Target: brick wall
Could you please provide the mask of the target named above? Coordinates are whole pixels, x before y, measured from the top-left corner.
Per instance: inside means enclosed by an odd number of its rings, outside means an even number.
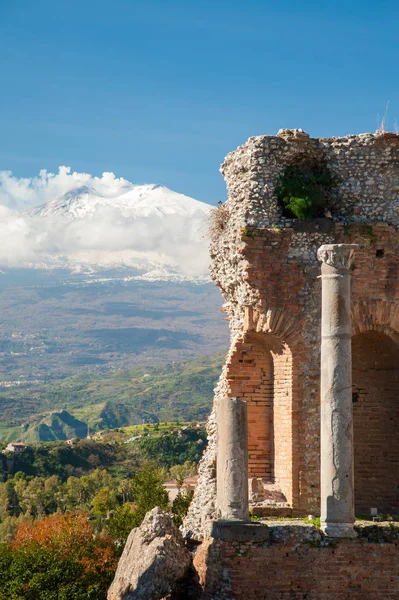
[[[233,356],[228,366],[227,377],[230,395],[240,397],[248,403],[248,427],[249,473],[250,477],[263,477],[272,482],[273,420],[272,408],[273,400],[273,363],[270,351],[262,342],[259,336],[245,342],[238,340]]]
[[[292,469],[293,440],[292,381],[292,357],[291,352],[288,346],[283,346],[280,352],[273,353],[274,371],[273,421],[274,441],[274,483],[277,484],[289,503],[292,503],[292,488],[293,484]]]
[[[399,514],[399,349],[387,335],[376,332],[367,332],[355,336],[353,340],[353,391],[355,487],[356,514],[370,514],[370,508],[374,507],[383,513]]]
[[[397,567],[399,556],[398,540],[380,543],[368,539],[342,540],[335,542],[316,542],[309,539],[299,540],[294,528],[286,528],[292,530],[280,541],[256,545],[252,543],[225,542],[209,539],[205,541],[194,561],[204,591],[201,600],[279,600],[397,600],[399,596],[399,571]]]
[[[230,395],[244,399],[248,405],[248,424],[249,476],[261,478],[266,481],[277,485],[288,501],[292,503],[292,454],[293,450],[292,395],[292,355],[288,346],[282,343],[272,335],[267,336],[257,333],[249,333],[245,338],[245,342],[241,338],[237,340],[235,350],[227,367],[227,379]]]
[[[323,241],[318,233],[308,233],[301,243],[294,229],[286,228],[279,231],[267,229],[244,232],[241,253],[248,264],[243,278],[258,297],[257,306],[244,326],[227,370],[230,394],[248,400],[250,455],[250,476],[265,477],[278,485],[298,515],[318,511],[320,467],[319,455],[320,353],[320,265],[315,257],[316,250]],[[354,403],[356,498],[357,513],[365,513],[378,502],[377,509],[399,514],[399,356],[395,350],[399,329],[399,294],[398,281],[399,235],[394,227],[380,223],[369,226],[336,224],[330,235],[336,243],[358,243],[360,247],[355,256],[352,284],[353,330],[354,336],[354,382],[362,391],[367,382],[367,392],[358,393],[359,401]],[[293,244],[305,243],[306,247],[293,252]],[[369,363],[373,356],[379,356],[378,367]],[[357,335],[368,333],[363,342],[357,340]],[[383,335],[378,344],[370,335]]]

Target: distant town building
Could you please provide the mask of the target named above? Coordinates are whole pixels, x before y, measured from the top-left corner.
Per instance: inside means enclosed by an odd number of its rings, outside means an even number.
[[[168,493],[169,497],[169,501],[172,502],[176,498],[180,491],[184,492],[189,491],[194,491],[197,485],[198,475],[196,475],[185,478],[183,484],[180,488],[175,480],[166,482],[164,483],[164,487]]]
[[[75,444],[78,440],[78,438],[70,438],[72,439],[67,439],[65,442],[66,444],[70,446],[74,446]]]
[[[25,451],[28,447],[28,446],[21,442],[10,442],[6,447],[4,451],[5,452],[11,452],[17,454],[19,454]]]

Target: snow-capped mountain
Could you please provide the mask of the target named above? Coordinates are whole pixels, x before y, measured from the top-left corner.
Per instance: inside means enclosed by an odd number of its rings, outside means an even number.
[[[67,268],[74,272],[83,272],[94,274],[107,269],[123,269],[126,277],[126,268],[132,269],[132,276],[145,277],[148,272],[148,279],[164,278],[201,279],[207,276],[208,264],[207,219],[212,206],[158,185],[133,185],[126,181],[123,185],[105,187],[90,185],[78,186],[44,204],[14,215],[14,219],[8,227],[8,236],[13,245],[12,257],[7,266],[21,266],[35,268]],[[0,253],[0,265],[4,263]]]
[[[209,205],[173,191],[163,186],[154,184],[152,185],[133,185],[129,188],[120,189],[116,192],[110,191],[100,193],[90,187],[84,186],[76,188],[57,198],[41,206],[36,207],[27,211],[30,215],[47,217],[57,215],[70,219],[74,219],[94,215],[97,209],[113,207],[111,208],[120,210],[123,217],[133,218],[157,216],[162,218],[171,215],[178,215],[188,218],[206,216],[210,209]]]

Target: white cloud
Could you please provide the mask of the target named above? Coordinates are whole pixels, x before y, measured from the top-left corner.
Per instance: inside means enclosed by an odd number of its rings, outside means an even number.
[[[84,186],[88,186],[105,195],[119,194],[121,190],[133,187],[130,182],[122,178],[118,178],[112,173],[106,172],[99,178],[86,173],[72,172],[70,167],[60,166],[57,174],[49,172],[44,169],[40,171],[38,176],[30,178],[16,178],[11,171],[0,171],[0,203],[13,209],[20,210],[38,205],[43,204],[76,188]]]
[[[118,266],[140,266],[144,270],[162,266],[187,275],[205,275],[208,269],[207,241],[204,236],[207,208],[190,199],[161,188],[157,193],[163,201],[175,203],[190,207],[191,214],[181,214],[177,211],[166,215],[156,209],[145,214],[132,210],[132,198],[138,188],[123,178],[116,178],[113,173],[105,173],[100,177],[94,177],[86,173],[71,172],[70,167],[60,167],[57,175],[43,171],[35,178],[16,178],[9,172],[0,172],[0,264],[10,267],[48,267],[85,265]],[[46,213],[26,210],[64,195],[83,186],[90,188],[89,196],[80,193],[78,209]]]

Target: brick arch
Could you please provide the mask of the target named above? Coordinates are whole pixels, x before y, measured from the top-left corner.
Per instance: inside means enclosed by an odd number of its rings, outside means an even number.
[[[250,306],[245,307],[244,326],[244,334],[249,332],[264,333],[268,333],[283,341],[289,345],[293,345],[298,338],[300,333],[300,326],[297,317],[280,308],[269,308],[257,310]]]
[[[226,377],[229,395],[240,397],[248,403],[249,476],[262,479],[265,484],[272,484],[279,489],[287,502],[292,505],[294,484],[293,429],[293,360],[292,349],[298,334],[298,328],[295,320],[279,309],[260,312],[247,309],[245,319],[243,335],[236,339],[226,367]]]
[[[352,335],[354,336],[358,334],[373,331],[386,335],[392,339],[395,343],[399,344],[399,304],[382,300],[368,300],[364,299],[353,302],[351,306],[352,322]]]
[[[371,506],[382,512],[395,514],[399,511],[399,305],[385,300],[364,300],[352,302],[352,381],[353,403],[355,506],[357,513],[369,514]]]

